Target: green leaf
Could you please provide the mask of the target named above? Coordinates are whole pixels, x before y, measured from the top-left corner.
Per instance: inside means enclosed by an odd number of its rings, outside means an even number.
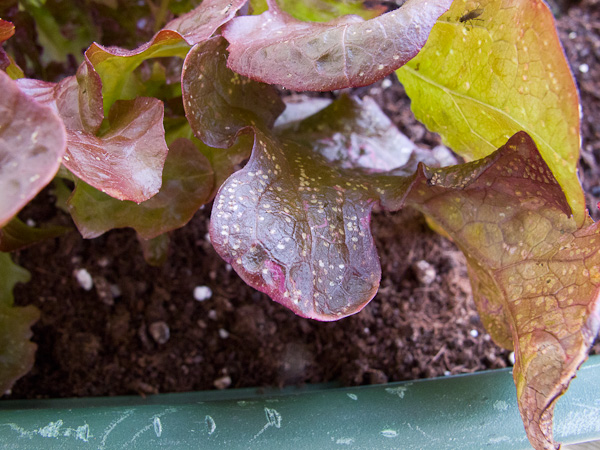
[[[194,47],[187,56],[184,65],[182,80],[183,100],[187,118],[196,136],[209,146],[223,148],[232,146],[242,128],[255,124],[271,127],[277,117],[285,107],[274,87],[252,81],[229,70],[225,64],[227,58],[226,41],[221,37],[216,37]]]
[[[380,6],[368,7],[365,2],[358,0],[307,0],[303,1],[289,0],[279,0],[277,3],[281,9],[295,18],[302,21],[308,21],[325,22],[333,20],[341,16],[353,14],[361,17],[366,20],[376,17],[385,11],[385,7]],[[250,0],[253,14],[259,14],[264,12],[268,9],[267,0]]]
[[[30,278],[29,272],[13,263],[9,254],[0,252],[0,395],[11,388],[15,381],[27,373],[33,365],[35,353],[37,346],[29,341],[32,333],[30,327],[39,319],[39,310],[33,306],[13,307],[13,289],[15,284],[28,282]]]
[[[38,40],[44,51],[40,56],[46,63],[53,62],[67,62],[70,54],[79,64],[83,59],[83,51],[96,37],[97,33],[90,17],[86,14],[84,9],[75,7],[71,4],[63,4],[58,8],[53,8],[45,3],[34,0],[21,0],[21,7],[34,19]],[[64,36],[60,28],[68,27],[69,37]]]
[[[326,23],[307,22],[299,21],[278,8],[275,3],[271,3],[269,10],[258,16],[243,16],[234,18],[223,27],[223,36],[230,42],[228,65],[233,71],[253,79],[271,84],[278,84],[297,91],[324,91],[369,85],[391,73],[416,55],[425,43],[436,20],[451,5],[451,0],[412,0],[398,9],[366,21],[357,16],[345,16]]]
[[[16,82],[10,79],[8,75],[0,70],[0,143],[0,213],[0,228],[4,225],[44,187],[48,184],[57,172],[66,147],[65,129],[60,119],[51,108],[41,105],[21,92]]]
[[[522,131],[489,157],[465,165],[444,169],[423,168],[421,177],[416,180],[406,200],[408,204],[424,212],[449,234],[466,256],[476,304],[486,328],[497,343],[507,348],[514,348],[516,360],[513,371],[520,410],[530,442],[535,448],[553,449],[552,418],[555,401],[567,388],[577,369],[585,359],[600,326],[600,227],[588,218],[581,229],[573,218],[568,217],[570,209],[560,186],[540,155],[532,139]]]
[[[104,109],[104,114],[108,113],[114,102],[120,99],[133,99],[138,96],[138,88],[132,77],[133,72],[143,61],[154,58],[174,56],[184,58],[189,49],[189,45],[178,32],[168,30],[162,30],[155,35],[151,41],[133,50],[128,50],[115,47],[106,48],[94,42],[85,52],[87,61],[92,65],[102,80],[102,90]]]
[[[35,228],[27,225],[15,216],[10,222],[0,229],[0,252],[12,252],[29,246],[47,239],[51,239],[62,235],[69,231],[71,228],[60,226],[50,226],[43,228]]]
[[[396,73],[412,100],[411,105],[416,117],[429,128],[442,136],[446,145],[469,160],[481,158],[493,152],[513,134],[522,129],[532,136],[544,159],[563,188],[578,224],[582,225],[585,215],[584,196],[577,177],[577,165],[580,145],[578,93],[558,38],[551,12],[542,1],[518,0],[482,0],[476,3],[469,0],[455,0],[448,12],[438,20],[426,44],[417,56]],[[472,20],[460,20],[474,10],[481,14]]]
[[[128,201],[120,201],[101,192],[82,182],[78,183],[68,203],[70,212],[77,227],[84,238],[94,238],[113,228],[131,227],[135,229],[142,238],[151,239],[168,231],[184,226],[198,209],[210,199],[213,191],[214,179],[213,171],[207,159],[189,140],[179,139],[172,142],[163,173],[163,184],[159,193],[151,199],[139,204]]]

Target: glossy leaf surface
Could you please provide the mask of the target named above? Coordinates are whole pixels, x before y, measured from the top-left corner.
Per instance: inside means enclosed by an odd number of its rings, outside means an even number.
[[[69,77],[57,84],[27,79],[19,80],[19,85],[22,90],[39,102],[53,107],[60,115],[67,129],[67,151],[63,159],[64,165],[80,179],[118,199],[142,202],[156,194],[161,186],[161,173],[168,149],[164,140],[163,115],[163,104],[158,99],[141,97],[134,100],[121,100],[114,104],[108,117],[107,126],[101,135],[97,136],[103,118],[100,91],[101,83],[91,68],[84,64],[76,77]]]
[[[567,388],[577,369],[585,359],[600,326],[600,228],[588,219],[583,229],[578,227],[576,221],[568,216],[570,209],[563,192],[528,135],[522,132],[512,137],[505,146],[485,159],[453,168],[423,171],[424,177],[414,184],[407,201],[411,205],[426,213],[447,232],[466,255],[476,303],[485,326],[497,343],[507,348],[514,348],[516,360],[513,372],[520,410],[530,442],[538,449],[553,449],[552,418],[555,401]]]
[[[542,0],[455,0],[448,12],[439,19],[422,51],[404,67],[396,72],[412,101],[411,106],[417,118],[433,131],[440,133],[448,146],[467,159],[478,159],[492,153],[513,134],[521,130],[527,131],[533,138],[540,152],[564,190],[577,222],[582,225],[585,215],[584,197],[576,173],[580,145],[578,93],[559,41],[551,12]],[[473,20],[461,21],[461,17],[474,10],[481,13]]]
[[[355,16],[344,16],[327,23],[302,22],[282,11],[272,2],[268,11],[258,16],[246,16],[233,18],[223,29],[223,35],[230,42],[228,65],[233,71],[253,79],[272,84],[278,84],[297,91],[313,90],[323,91],[368,85],[384,77],[400,67],[417,54],[426,41],[430,31],[436,20],[451,5],[451,0],[411,0],[398,9],[367,21]]]
[[[51,108],[40,104],[23,94],[15,82],[4,72],[0,71],[0,141],[0,211],[0,228],[4,225],[44,187],[49,183],[58,170],[66,145],[66,133],[61,120]]]
[[[323,320],[335,320],[357,312],[368,303],[375,294],[379,284],[380,266],[369,225],[374,191],[346,171],[329,166],[324,158],[291,141],[281,142],[257,131],[252,156],[248,164],[225,182],[215,200],[211,221],[211,241],[218,252],[248,284],[270,295],[272,299],[288,307],[301,316]]]
[[[239,9],[247,3],[247,0],[204,0],[200,5],[193,10],[173,20],[166,25],[164,29],[176,31],[183,36],[186,41],[191,45],[199,43],[209,39],[219,27],[233,18]]]
[[[196,136],[205,143],[213,147],[226,148],[232,146],[240,130],[249,125],[263,125],[270,128],[277,117],[284,109],[284,105],[275,89],[271,86],[250,80],[233,72],[226,67],[225,62],[227,58],[226,41],[221,37],[216,37],[204,43],[196,45],[187,55],[184,65],[182,80],[183,99],[187,118]]]
[[[214,178],[212,169],[207,159],[189,140],[179,139],[172,143],[164,168],[163,177],[163,185],[159,193],[151,199],[139,204],[128,201],[120,201],[105,194],[84,183],[79,183],[68,202],[70,212],[81,234],[86,238],[94,238],[113,228],[131,227],[135,229],[142,238],[151,239],[166,232],[184,226],[199,208],[210,199],[213,189]]]
[[[163,103],[156,99],[139,97],[134,100],[119,100],[112,106],[108,120],[110,129],[99,137],[88,133],[69,130],[69,145],[64,164],[77,176],[113,197],[118,199],[142,202],[152,197],[159,191],[161,184],[161,175],[168,150],[164,139],[163,116]]]

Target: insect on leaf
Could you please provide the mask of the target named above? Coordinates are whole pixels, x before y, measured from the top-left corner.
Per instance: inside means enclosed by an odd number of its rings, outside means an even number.
[[[479,159],[493,152],[515,133],[524,130],[533,138],[540,152],[564,191],[578,224],[582,225],[585,217],[585,201],[577,175],[580,143],[579,105],[577,89],[557,35],[552,13],[542,0],[482,0],[475,9],[473,3],[465,0],[455,0],[448,11],[433,28],[428,41],[419,54],[406,65],[396,72],[411,100],[411,107],[417,118],[431,130],[440,134],[448,147],[469,160]]]

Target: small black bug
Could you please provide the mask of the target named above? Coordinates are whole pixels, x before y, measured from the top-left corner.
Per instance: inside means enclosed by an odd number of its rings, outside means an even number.
[[[484,12],[483,8],[478,8],[467,12],[462,16],[459,18],[459,22],[464,23],[470,22],[474,20],[482,20],[478,18]]]

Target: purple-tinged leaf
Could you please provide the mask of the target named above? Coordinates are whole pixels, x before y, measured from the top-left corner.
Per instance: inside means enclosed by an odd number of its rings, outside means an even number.
[[[42,241],[60,236],[71,230],[71,228],[60,226],[50,226],[43,228],[35,228],[29,226],[15,216],[10,222],[0,229],[0,252],[11,252],[24,248]]]
[[[421,149],[399,131],[372,98],[368,97],[361,99],[344,95],[327,107],[299,122],[292,122],[275,130],[278,134],[295,141],[318,152],[331,162],[342,168],[359,168],[369,172],[380,172],[401,169],[403,174],[412,175],[419,161],[438,167],[440,163],[434,156],[433,151]],[[448,150],[445,165],[457,163]]]
[[[163,103],[153,98],[138,98],[134,100],[119,100],[112,107],[108,118],[110,129],[100,137],[82,132],[68,130],[69,144],[64,160],[65,166],[77,176],[98,189],[119,200],[129,200],[140,203],[150,198],[159,191],[161,184],[160,176],[168,150],[164,139],[163,116]]]
[[[2,19],[0,19],[0,45],[14,35],[15,31],[15,27],[14,24],[9,21],[6,21]]]
[[[249,78],[271,84],[278,84],[297,91],[324,91],[368,85],[388,75],[414,57],[426,42],[430,31],[439,16],[450,7],[452,0],[411,0],[398,9],[366,21],[356,16],[345,16],[327,23],[302,22],[282,11],[272,1],[268,11],[258,16],[244,16],[234,18],[223,27],[223,35],[230,42],[228,65],[232,70]]]
[[[600,327],[600,228],[588,218],[583,228],[578,227],[562,190],[527,133],[519,132],[494,154],[481,160],[447,169],[424,169],[408,195],[407,203],[424,212],[446,231],[466,255],[476,303],[486,328],[498,344],[515,350],[516,359],[513,374],[517,388],[518,403],[528,436],[533,446],[540,449],[555,449],[552,434],[552,419],[555,402],[565,390],[583,361]]]
[[[0,19],[0,70],[6,70],[11,63],[10,59],[1,46],[3,42],[9,39],[13,34],[14,36],[15,28],[11,22]]]
[[[188,54],[184,63],[182,82],[183,100],[187,118],[196,136],[209,146],[223,148],[232,146],[240,130],[246,127],[255,125],[271,127],[277,117],[285,107],[276,90],[271,86],[249,80],[227,69],[225,62],[227,58],[226,41],[221,37],[215,37],[192,48]]]
[[[328,321],[359,312],[375,294],[380,281],[380,265],[370,231],[370,212],[376,193],[349,172],[329,166],[325,159],[292,142],[280,142],[257,130],[251,161],[223,184],[215,200],[210,225],[211,241],[217,251],[238,273],[249,284],[304,317]]]
[[[65,129],[60,119],[51,108],[42,105],[23,94],[16,83],[8,75],[0,71],[0,140],[0,210],[0,228],[4,225],[44,187],[48,184],[57,172],[66,147],[66,136]]]
[[[139,203],[152,197],[160,190],[162,169],[168,150],[164,139],[163,116],[163,104],[158,99],[141,97],[134,100],[117,101],[113,106],[108,117],[109,128],[101,136],[97,136],[103,117],[100,79],[89,63],[84,62],[78,72],[77,76],[67,77],[58,84],[29,79],[18,80],[20,89],[40,103],[50,106],[60,115],[67,129],[67,150],[62,162],[73,173],[87,183],[121,200],[131,200]]]
[[[94,238],[113,228],[133,227],[143,239],[151,239],[168,231],[184,226],[198,209],[209,200],[213,190],[214,178],[212,169],[207,159],[188,139],[178,139],[173,142],[164,166],[163,185],[156,196],[140,204],[117,200],[84,183],[78,183],[68,203],[72,217],[81,234],[86,238]]]
[[[34,360],[37,345],[31,342],[31,326],[38,320],[40,312],[37,308],[31,305],[24,307],[15,307],[12,291],[16,283],[24,283],[29,281],[31,275],[26,270],[12,262],[9,254],[0,252],[0,380],[0,395],[10,389],[16,380],[31,370]]]
[[[209,161],[214,174],[214,180],[213,189],[209,201],[213,199],[223,182],[233,173],[241,168],[240,164],[246,161],[251,155],[253,144],[253,136],[248,133],[241,134],[232,146],[225,149],[210,147],[195,137],[188,121],[184,118],[178,118],[180,119],[170,120],[167,125],[168,129],[166,136],[167,142],[171,143],[180,138],[189,139]]]
[[[247,0],[204,0],[200,5],[193,10],[169,22],[165,27],[166,30],[172,30],[178,32],[191,46],[207,40],[212,36],[219,27],[232,19],[235,15],[247,2]]]

